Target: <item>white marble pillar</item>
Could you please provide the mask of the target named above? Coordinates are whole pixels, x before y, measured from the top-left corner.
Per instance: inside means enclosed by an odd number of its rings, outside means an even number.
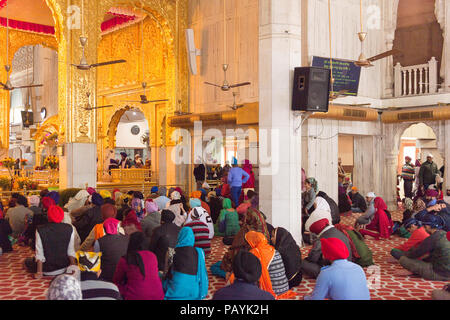
[[[64,155],[60,157],[60,189],[73,188],[85,188],[87,186],[96,188],[97,182],[97,148],[96,144],[72,143],[64,144]]]
[[[444,184],[443,188],[444,196],[446,195],[446,190],[450,190],[450,121],[446,120],[445,123],[444,127],[445,132],[444,155],[444,163],[445,167],[444,178]]]
[[[383,176],[385,180],[383,189],[381,190],[381,194],[377,194],[377,196],[381,196],[385,201],[390,211],[391,210],[397,210],[397,174],[398,154],[392,153],[388,153],[385,157],[385,168]]]
[[[338,132],[339,126],[337,120],[308,119],[306,138],[307,149],[307,161],[304,165],[307,177],[314,177],[318,182],[319,190],[324,192],[338,203],[338,140],[339,136]]]
[[[260,208],[267,216],[270,223],[275,227],[283,227],[289,230],[298,243],[301,243],[301,130],[299,118],[291,111],[292,88],[294,68],[301,66],[302,58],[301,20],[301,0],[260,0],[259,5],[259,78],[260,116],[259,141]]]

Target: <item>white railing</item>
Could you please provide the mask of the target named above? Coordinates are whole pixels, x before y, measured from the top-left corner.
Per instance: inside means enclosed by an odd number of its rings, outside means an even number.
[[[403,67],[398,62],[394,69],[395,77],[395,97],[413,96],[437,93],[438,91],[438,63],[434,56],[433,58],[426,64]]]

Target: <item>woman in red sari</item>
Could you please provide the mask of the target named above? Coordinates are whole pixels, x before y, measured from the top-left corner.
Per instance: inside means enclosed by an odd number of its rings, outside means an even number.
[[[367,225],[365,229],[361,229],[359,232],[363,235],[370,235],[378,240],[381,238],[385,239],[389,239],[392,233],[393,223],[391,219],[388,215],[386,211],[387,210],[387,206],[382,198],[378,197],[374,201],[374,206],[376,210],[374,217],[371,223]]]

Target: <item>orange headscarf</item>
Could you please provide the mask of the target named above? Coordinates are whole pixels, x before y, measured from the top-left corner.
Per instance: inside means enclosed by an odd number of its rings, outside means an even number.
[[[259,280],[259,285],[260,289],[266,291],[270,293],[276,298],[276,294],[273,292],[270,276],[268,270],[269,265],[275,255],[275,251],[274,247],[270,246],[266,237],[261,233],[253,231],[249,231],[244,237],[252,249],[249,251],[254,255],[260,260],[262,267],[262,272],[261,276]],[[230,280],[231,283],[233,283],[235,279],[234,274],[232,274]]]
[[[271,262],[274,257],[275,253],[275,248],[269,244],[267,239],[265,235],[259,232],[254,231],[250,231],[245,235],[245,239],[252,249],[249,251],[254,255],[260,260],[262,268],[262,272],[261,276],[259,280],[259,288],[272,294],[277,300],[284,299],[289,299],[295,297],[297,294],[290,290],[286,292],[281,295],[277,296],[273,290],[271,280],[268,269]],[[230,278],[230,283],[234,283],[235,277],[233,273]]]
[[[193,198],[200,199],[202,195],[201,191],[193,191],[195,192],[191,192],[190,197],[191,198]]]

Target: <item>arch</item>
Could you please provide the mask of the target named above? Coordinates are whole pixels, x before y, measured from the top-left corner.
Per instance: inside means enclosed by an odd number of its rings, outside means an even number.
[[[42,143],[43,140],[48,133],[52,134],[56,133],[59,137],[59,117],[60,116],[56,115],[47,119],[38,129],[34,135],[33,138],[35,140],[36,162],[36,166],[41,166],[41,156],[43,151],[45,147]]]
[[[385,169],[385,173],[389,186],[385,186],[393,192],[397,191],[397,169],[401,144],[401,139],[407,129],[413,126],[421,123],[424,124],[432,129],[436,137],[439,156],[443,158],[444,152],[445,137],[443,133],[441,121],[416,121],[412,122],[408,122],[391,124],[386,126],[387,130],[390,131],[385,142],[386,147],[390,146],[390,149],[386,149],[387,153],[387,165]],[[388,199],[391,197],[387,194]]]
[[[136,10],[145,12],[151,19],[155,21],[161,30],[163,35],[165,47],[164,53],[167,63],[165,67],[165,97],[169,100],[166,104],[166,114],[173,114],[176,108],[177,102],[180,97],[182,101],[187,101],[188,92],[187,83],[180,84],[182,80],[188,78],[188,68],[179,68],[180,63],[186,65],[187,61],[186,50],[180,50],[183,32],[178,31],[183,30],[187,27],[187,16],[188,10],[187,1],[176,1],[176,4],[166,2],[163,6],[159,0],[126,1],[124,0],[104,0],[99,3],[99,8],[100,16],[103,18],[110,8],[117,7],[131,7]],[[166,122],[166,132],[172,130]],[[99,20],[98,27],[100,30],[103,20]],[[177,36],[180,41],[176,41]],[[143,2],[143,7],[140,6]],[[164,142],[169,144],[169,141]]]
[[[116,138],[118,126],[122,117],[125,113],[125,112],[130,110],[135,109],[139,110],[144,116],[149,124],[149,129],[150,127],[150,123],[148,115],[145,111],[145,109],[140,106],[134,106],[126,105],[126,106],[116,111],[112,116],[109,122],[108,127],[107,134],[106,136],[107,142],[106,144],[108,149],[114,149],[116,146]],[[150,137],[151,139],[151,134]]]

